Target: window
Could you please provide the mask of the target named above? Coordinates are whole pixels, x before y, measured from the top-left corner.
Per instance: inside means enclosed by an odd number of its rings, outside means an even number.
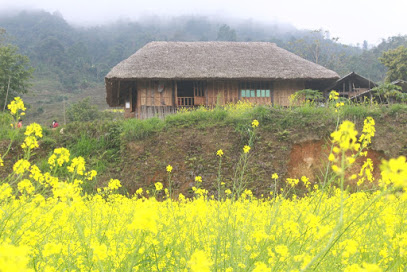
[[[253,98],[258,97],[267,98],[271,97],[271,93],[270,91],[272,86],[271,82],[241,82],[240,85],[241,94],[241,98]]]

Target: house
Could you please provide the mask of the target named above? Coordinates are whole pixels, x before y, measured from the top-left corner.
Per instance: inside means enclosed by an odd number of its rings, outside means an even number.
[[[352,72],[339,79],[333,84],[326,89],[326,91],[334,90],[338,92],[340,97],[344,97],[349,99],[353,99],[360,100],[364,98],[362,97],[367,97],[371,98],[371,89],[377,86],[377,84],[370,80],[353,72]]]
[[[156,115],[162,116],[166,114],[176,112],[178,107],[190,107],[202,105],[210,107],[245,100],[260,104],[271,104],[289,106],[289,96],[299,90],[309,88],[323,90],[339,78],[337,73],[302,58],[279,47],[272,43],[262,42],[150,42],[131,56],[114,67],[105,78],[105,82],[107,95],[106,99],[108,104],[113,107],[125,106],[125,117],[147,118]]]

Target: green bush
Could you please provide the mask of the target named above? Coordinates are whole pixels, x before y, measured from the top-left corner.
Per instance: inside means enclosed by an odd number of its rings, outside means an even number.
[[[73,121],[92,121],[98,119],[101,115],[100,111],[98,110],[97,106],[91,104],[90,98],[88,97],[76,103],[71,105],[67,110],[66,113],[68,120]]]

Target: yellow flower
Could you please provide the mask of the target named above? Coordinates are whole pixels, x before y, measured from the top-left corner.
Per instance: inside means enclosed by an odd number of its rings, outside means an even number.
[[[341,172],[341,168],[336,165],[332,165],[332,170],[336,173],[340,173]]]
[[[39,124],[35,123],[31,123],[33,124],[28,125],[24,134],[27,136],[33,135],[39,138],[41,138],[43,137],[42,132],[42,128]]]
[[[223,150],[221,149],[219,149],[216,153],[217,156],[222,157],[224,154]]]
[[[93,180],[93,178],[97,175],[97,171],[93,170],[90,171],[85,174],[86,179],[89,180]]]
[[[39,147],[36,137],[32,136],[27,136],[24,140],[23,144],[20,146],[24,149],[32,149],[37,148]]]
[[[13,171],[17,174],[22,174],[29,169],[31,164],[30,163],[29,161],[23,159],[19,159],[13,166]]]
[[[172,173],[171,172],[173,168],[171,165],[167,165],[166,170],[168,173]]]
[[[309,182],[309,178],[305,177],[307,176],[303,176],[302,175],[301,180],[306,188],[308,188],[311,183]]]
[[[52,168],[56,166],[56,164],[61,167],[65,162],[69,162],[70,157],[70,153],[68,149],[64,148],[56,148],[51,156],[49,157],[48,162],[48,163],[51,167]]]
[[[259,124],[258,120],[253,120],[252,123],[252,127],[255,128],[259,126]]]
[[[115,190],[121,187],[122,187],[122,186],[119,180],[117,179],[110,179],[108,186],[108,189],[113,190]]]
[[[333,160],[334,162],[335,158],[334,154],[331,153],[328,158],[328,160],[332,162]]]
[[[202,183],[202,177],[200,176],[196,176],[195,179],[196,182]]]
[[[337,100],[339,97],[339,93],[333,90],[330,92],[329,99],[330,101]]]
[[[277,173],[273,173],[272,175],[272,179],[278,179],[279,177]]]
[[[161,191],[163,188],[163,184],[160,182],[156,182],[155,185],[156,191]]]
[[[225,192],[226,195],[230,195],[232,193],[230,189],[226,189]]]
[[[30,259],[30,253],[32,249],[27,245],[22,245],[18,246],[10,245],[6,238],[6,242],[2,242],[0,245],[0,263],[1,271],[33,271],[27,267],[29,267]]]
[[[23,180],[19,182],[17,186],[19,191],[22,193],[26,192],[27,194],[31,194],[35,189],[35,188],[32,184],[30,180],[26,179],[23,179]]]
[[[246,144],[243,148],[244,153],[249,153],[249,152],[251,148],[251,147],[247,145]]]
[[[192,255],[188,263],[189,267],[190,267],[192,272],[211,272],[210,267],[212,266],[213,262],[203,250],[196,250]]]
[[[4,200],[12,196],[13,188],[7,183],[3,183],[0,187],[0,201],[3,200]]]
[[[406,157],[402,156],[398,157],[400,158],[394,159],[390,159],[389,161],[383,160],[381,166],[380,166],[382,177],[383,183],[388,184],[392,183],[397,187],[407,187],[407,166]]]
[[[7,107],[10,111],[12,115],[16,115],[18,112],[19,111],[25,111],[26,109],[22,100],[20,97],[15,97],[13,101],[11,101],[9,105]]]
[[[299,179],[297,179],[287,178],[286,181],[286,183],[292,187],[296,186],[299,182]]]
[[[255,268],[251,271],[254,272],[267,272],[271,271],[271,268],[270,268],[265,264],[262,262],[256,262],[255,264]]]
[[[4,162],[1,156],[1,153],[0,155],[0,166],[4,166]]]
[[[83,157],[80,156],[73,159],[72,160],[71,165],[67,167],[68,171],[72,173],[76,173],[75,172],[80,175],[83,175],[85,170],[85,161]]]
[[[360,146],[357,142],[357,141],[356,137],[358,133],[355,129],[355,125],[351,122],[347,120],[345,120],[339,127],[339,129],[331,134],[332,140],[334,144],[338,144],[340,148],[344,151],[350,150],[354,150]]]

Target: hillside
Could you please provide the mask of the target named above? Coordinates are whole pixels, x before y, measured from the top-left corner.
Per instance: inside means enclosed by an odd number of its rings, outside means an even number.
[[[23,11],[0,15],[0,28],[6,31],[5,42],[17,45],[21,53],[28,56],[35,70],[29,92],[23,98],[31,109],[26,117],[26,123],[35,121],[47,126],[56,118],[60,123],[65,122],[64,109],[83,98],[90,97],[92,102],[101,110],[106,109],[104,82],[104,77],[112,67],[135,52],[150,41],[210,41],[214,40],[231,41],[261,41],[274,42],[279,46],[304,58],[318,63],[343,75],[353,71],[376,82],[384,79],[386,69],[378,60],[382,53],[401,45],[407,45],[407,40],[405,36],[390,37],[376,46],[369,46],[366,42],[362,47],[341,44],[339,39],[330,37],[329,32],[322,30],[299,30],[290,25],[264,24],[250,20],[239,20],[229,21],[201,16],[182,16],[166,19],[154,17],[137,21],[120,21],[115,23],[91,27],[72,26],[58,13],[50,13],[43,11]]]
[[[155,182],[167,182],[166,166],[170,164],[173,168],[172,176],[175,191],[190,196],[194,177],[198,175],[202,176],[204,187],[213,193],[218,171],[218,159],[215,152],[221,148],[225,154],[222,160],[222,179],[229,187],[243,147],[247,142],[251,121],[256,118],[260,123],[250,155],[246,173],[249,188],[257,195],[268,193],[274,185],[271,180],[271,175],[276,172],[280,177],[278,188],[283,187],[285,178],[301,178],[304,174],[314,183],[319,183],[326,170],[327,157],[330,149],[329,136],[336,126],[337,114],[330,109],[322,108],[302,107],[290,109],[261,107],[256,108],[201,110],[169,116],[164,120],[154,118],[149,120],[97,121],[90,123],[73,123],[66,125],[62,134],[57,131],[46,129],[38,151],[33,158],[45,169],[47,158],[54,148],[63,146],[68,148],[73,156],[82,156],[86,158],[89,169],[96,169],[99,174],[97,182],[86,186],[91,191],[107,183],[110,178],[121,179],[125,192],[132,194],[140,187],[152,189]],[[365,117],[372,116],[376,121],[376,133],[367,157],[372,159],[375,168],[373,175],[378,179],[380,160],[407,154],[407,140],[404,136],[407,132],[407,108],[403,105],[387,106],[345,106],[341,115],[342,120],[347,119],[356,123],[360,132]],[[0,169],[2,177],[10,170],[12,161],[20,156],[20,149],[16,142],[12,151],[5,160],[5,167]],[[0,154],[4,154],[7,141],[3,140],[0,149]],[[355,163],[360,167],[364,162],[360,160]],[[349,184],[354,189],[354,184]]]

